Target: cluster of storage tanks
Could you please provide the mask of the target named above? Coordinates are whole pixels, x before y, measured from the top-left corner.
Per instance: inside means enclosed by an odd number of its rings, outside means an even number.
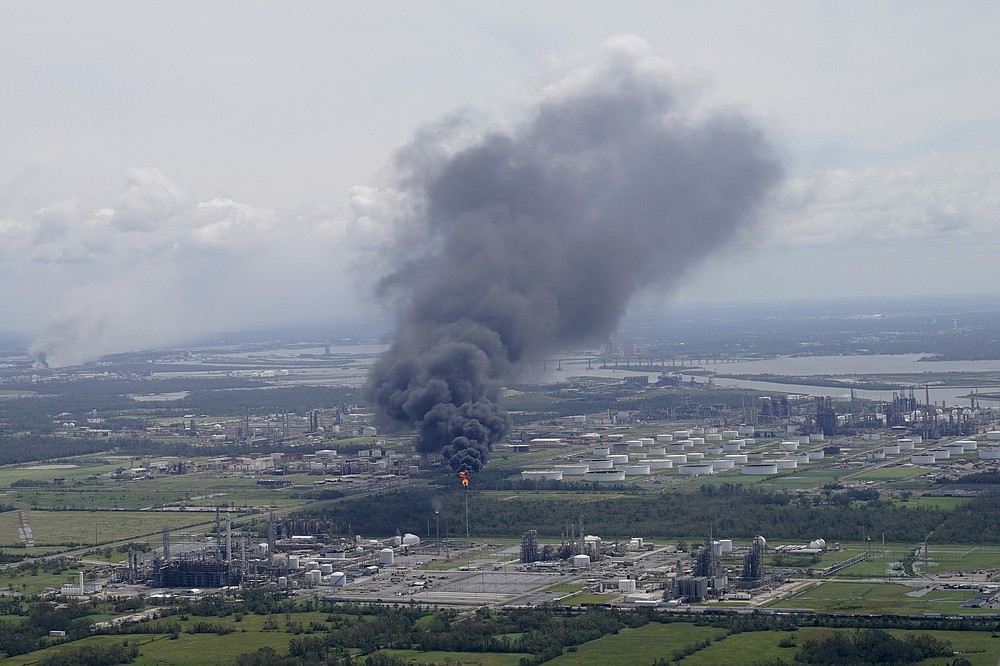
[[[587,482],[622,482],[630,478],[656,474],[668,469],[675,469],[679,475],[697,476],[726,471],[739,466],[744,474],[753,475],[777,474],[780,470],[795,469],[798,465],[820,460],[825,456],[822,450],[799,451],[798,446],[824,440],[822,434],[805,435],[779,444],[780,459],[764,461],[762,453],[749,453],[744,450],[754,433],[752,426],[731,430],[702,429],[680,430],[651,437],[636,438],[623,442],[628,453],[613,453],[610,447],[602,445],[592,448],[592,457],[575,463],[555,465],[547,469],[522,471],[522,480],[561,480],[566,476],[580,476]]]
[[[355,566],[372,571],[395,564],[395,548],[419,546],[420,538],[416,535],[408,533],[402,536],[395,537],[390,541],[367,541],[358,545],[354,551],[335,551],[324,557],[314,555],[288,554],[284,561],[284,575],[279,576],[276,581],[279,588],[286,589],[300,584],[304,587],[330,586],[335,587],[344,587],[348,581],[347,574],[341,569]]]

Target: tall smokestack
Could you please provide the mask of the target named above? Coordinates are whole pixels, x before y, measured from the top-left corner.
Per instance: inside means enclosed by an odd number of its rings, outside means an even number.
[[[398,303],[395,335],[390,348],[371,369],[366,389],[382,425],[405,424],[417,428],[419,452],[441,452],[455,470],[478,471],[509,428],[509,419],[499,404],[501,383],[515,363],[547,352],[607,338],[616,329],[631,297],[645,287],[674,288],[687,270],[753,220],[756,209],[781,176],[780,164],[758,125],[737,112],[695,109],[695,87],[686,83],[639,38],[627,36],[608,40],[596,62],[580,64],[541,89],[525,118],[498,129],[482,129],[467,117],[455,116],[422,131],[396,156],[393,186],[382,193],[396,212],[397,267],[382,280],[379,292]]]

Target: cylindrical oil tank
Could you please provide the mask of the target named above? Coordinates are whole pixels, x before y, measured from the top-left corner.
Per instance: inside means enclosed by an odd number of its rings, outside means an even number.
[[[672,468],[674,464],[672,460],[666,459],[648,459],[647,461],[649,465],[651,471],[656,470],[660,470]]]
[[[779,444],[779,450],[784,451],[795,451],[798,449],[799,443],[795,441],[784,441]]]
[[[585,463],[579,464],[569,464],[555,465],[554,468],[560,471],[565,475],[572,476],[580,476],[590,470],[590,465]]]
[[[693,437],[689,439],[693,446],[704,446],[706,441],[704,437]]]
[[[641,446],[649,447],[654,445],[656,440],[654,438],[650,438],[641,438],[639,439]]]
[[[984,448],[978,449],[978,455],[979,459],[990,460],[995,460],[1000,459],[1000,447],[990,447],[988,448]]]
[[[625,465],[628,461],[628,454],[612,454],[608,456],[609,461],[610,459],[614,465]]]
[[[722,455],[724,448],[717,446],[715,447],[709,447],[704,450],[704,454],[708,456],[715,456]]]
[[[977,449],[978,445],[976,441],[972,440],[958,440],[953,443],[953,445],[961,445],[964,451],[972,451]]]
[[[625,481],[625,474],[624,470],[607,469],[609,470],[592,470],[584,474],[584,480],[592,482],[610,482]]]
[[[986,439],[992,441],[1000,441],[1000,430],[993,430],[986,433]]]
[[[277,580],[277,584],[279,588],[283,589],[288,587],[288,578],[285,576],[279,576]]]
[[[637,440],[630,440],[626,441],[626,446],[630,448],[640,448],[644,445],[641,440],[635,439]]]
[[[573,557],[573,566],[577,568],[589,568],[591,564],[591,560],[590,556],[584,554],[580,554]]]
[[[816,461],[824,459],[824,452],[821,450],[812,451],[808,452],[809,457],[811,461]]]
[[[381,565],[385,566],[394,565],[394,552],[392,548],[385,548],[379,551],[379,561]]]
[[[810,433],[809,436],[810,442],[821,442],[825,440],[825,436],[823,432],[819,432],[815,433]]]
[[[347,575],[343,572],[338,571],[331,574],[330,580],[330,584],[336,587],[341,587],[346,585],[347,581]]]
[[[721,433],[707,433],[704,438],[706,442],[719,442],[723,440],[723,437]]]
[[[673,432],[673,438],[681,440],[689,438],[691,435],[691,430],[678,430]]]
[[[593,455],[599,457],[607,457],[610,453],[610,447],[595,447],[591,450]]]
[[[739,437],[739,432],[735,430],[723,430],[721,434],[723,438],[727,440],[737,438]]]
[[[721,545],[723,553],[727,553],[732,552],[733,548],[733,543],[731,539],[721,539],[719,541]]]
[[[726,454],[725,459],[731,460],[735,464],[747,464],[748,460],[747,454]]]
[[[684,455],[686,455],[688,462],[696,461],[700,461],[704,459],[704,453],[702,452],[689,451]]]
[[[715,472],[727,471],[734,468],[736,464],[732,460],[723,458],[725,459],[720,459],[711,461],[711,463]]]
[[[778,469],[793,469],[797,468],[798,463],[795,459],[789,458],[779,459],[774,461]]]
[[[287,563],[288,569],[293,570],[300,568],[300,558],[297,556],[289,555],[287,559]]]
[[[938,460],[933,452],[925,452],[923,453],[916,453],[911,455],[911,463],[916,464],[932,464]]]
[[[688,454],[669,454],[663,458],[670,461],[676,466],[677,465],[683,464],[688,462]]]
[[[886,455],[898,455],[901,451],[901,447],[897,444],[893,445],[887,445],[883,446],[883,453]]]
[[[673,434],[660,434],[656,436],[657,442],[664,443],[668,443],[673,441]]]
[[[773,463],[749,463],[741,467],[742,474],[747,475],[767,475],[776,474],[778,470],[777,465]]]
[[[651,447],[648,452],[651,457],[657,457],[665,455],[666,451],[666,447],[664,446]]]
[[[327,576],[333,573],[333,565],[329,563],[324,563],[320,565],[320,570],[322,575]]]
[[[678,474],[689,476],[698,476],[714,473],[714,466],[710,463],[690,463],[677,466]]]
[[[637,464],[633,465],[628,465],[624,467],[625,476],[633,476],[646,475],[650,474],[650,465],[646,464]]]
[[[811,461],[809,454],[806,452],[798,453],[792,457],[800,464],[805,464]]]
[[[666,447],[668,452],[682,452],[686,449],[683,441],[675,442],[670,444]]]
[[[542,480],[557,481],[561,481],[563,477],[563,472],[556,470],[524,470],[522,473],[522,480],[532,480],[537,481]]]
[[[633,579],[619,579],[618,584],[619,592],[625,594],[635,592],[636,588],[636,581]]]
[[[589,467],[589,471],[596,471],[613,469],[615,463],[610,459],[597,459],[586,461]]]

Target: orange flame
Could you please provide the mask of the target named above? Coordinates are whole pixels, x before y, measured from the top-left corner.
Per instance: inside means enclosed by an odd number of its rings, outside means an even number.
[[[458,472],[458,476],[463,486],[468,489],[471,483],[471,473],[467,470],[463,470]]]

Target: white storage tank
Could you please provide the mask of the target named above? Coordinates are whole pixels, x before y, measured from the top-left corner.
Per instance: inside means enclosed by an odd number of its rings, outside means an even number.
[[[631,593],[636,591],[636,581],[633,579],[619,579],[618,584],[619,592],[624,594]]]
[[[721,434],[724,440],[733,439],[739,437],[739,432],[735,430],[723,430]]]
[[[910,459],[912,464],[931,464],[935,463],[937,459],[933,452],[926,452],[924,453],[918,453],[912,454]]]
[[[704,452],[699,452],[690,451],[685,454],[687,458],[688,462],[697,461],[701,461],[704,457]]]
[[[705,455],[710,456],[717,456],[723,453],[723,447],[709,447],[704,450]]]
[[[337,571],[331,574],[330,581],[330,585],[337,587],[344,587],[347,583],[347,577],[345,573]]]
[[[592,470],[584,474],[584,480],[590,482],[616,482],[625,480],[625,474],[624,470],[606,469],[608,470]]]
[[[610,453],[610,447],[595,447],[591,450],[593,455],[599,457],[607,457]]]
[[[769,475],[776,474],[778,470],[777,465],[773,463],[749,463],[742,466],[742,473],[745,475]]]
[[[306,572],[306,580],[308,586],[313,587],[320,584],[322,580],[322,575],[320,569],[314,569]]]
[[[748,458],[747,454],[726,454],[725,459],[731,460],[735,464],[745,464],[748,462]]]
[[[673,465],[677,465],[684,464],[688,462],[688,455],[684,454],[668,454],[663,459],[671,461]]]
[[[723,452],[733,452],[740,451],[743,447],[742,440],[730,440],[723,445]]]
[[[795,441],[784,441],[779,444],[779,450],[784,451],[795,451],[798,449],[799,443]]]
[[[691,463],[678,466],[678,474],[689,476],[697,476],[710,474],[714,474],[714,466],[710,463]]]
[[[810,461],[815,461],[824,459],[824,452],[821,450],[812,451],[808,452],[809,457]]]
[[[629,456],[629,463],[635,463],[638,461],[643,461],[647,459],[647,453],[630,453]]]
[[[521,472],[522,480],[529,480],[538,481],[542,480],[555,481],[561,481],[563,477],[563,472],[556,470],[525,470]]]
[[[320,565],[320,571],[322,575],[327,576],[333,573],[333,565],[329,563],[324,563]]]
[[[672,468],[674,464],[672,460],[666,459],[649,459],[648,462],[651,471],[655,470],[659,470],[668,469]]]
[[[623,471],[625,472],[626,476],[633,476],[646,475],[650,474],[650,465],[646,464],[636,464],[634,465],[629,465],[625,466]]]
[[[885,460],[886,454],[881,451],[876,452],[868,452],[867,457],[868,461],[875,462]]]
[[[657,442],[668,443],[673,440],[673,434],[660,434],[656,436]]]
[[[379,561],[381,565],[385,566],[389,566],[394,564],[394,552],[392,548],[384,548],[379,551]]]
[[[720,459],[712,461],[711,462],[714,472],[718,473],[718,472],[730,470],[734,468],[735,464],[732,460],[728,459]]]
[[[300,566],[300,561],[298,556],[290,555],[286,559],[287,565],[288,570],[297,570]]]
[[[810,433],[809,438],[810,442],[821,442],[825,440],[825,435],[821,431],[816,433]]]
[[[950,452],[945,449],[938,449],[930,452],[934,455],[936,461],[946,460],[950,458]]]
[[[704,438],[706,442],[721,442],[723,439],[723,435],[720,433],[707,433]]]
[[[808,453],[798,453],[792,457],[800,464],[806,464],[812,461]]]
[[[888,455],[898,455],[901,451],[901,447],[897,444],[895,445],[887,445],[883,446],[883,454]]]
[[[589,471],[596,471],[613,469],[615,463],[610,459],[598,459],[586,461],[589,467]]]
[[[666,447],[661,446],[659,447],[654,447],[650,448],[648,452],[651,457],[657,457],[665,455],[666,451]]]
[[[742,436],[753,436],[755,432],[755,428],[752,426],[739,426],[738,430],[741,437]]]
[[[691,430],[678,430],[673,432],[673,438],[680,440],[688,439],[691,435]]]
[[[703,446],[706,441],[704,437],[692,437],[690,440],[692,446]]]
[[[414,546],[419,545],[420,539],[417,535],[410,533],[403,534],[402,543],[403,546]]]
[[[288,578],[285,576],[279,576],[277,580],[277,584],[280,589],[284,589],[288,587]]]
[[[719,541],[722,548],[722,552],[725,554],[726,553],[732,552],[733,548],[733,543],[731,539],[721,539]]]
[[[986,439],[992,441],[1000,441],[1000,430],[993,430],[986,433]]]
[[[921,435],[912,435],[911,437],[913,442],[916,444],[924,442],[923,441],[923,439]]]
[[[555,465],[554,468],[559,471],[568,476],[580,476],[590,470],[590,465],[585,463],[581,464],[567,464]]]
[[[589,568],[591,564],[591,560],[590,556],[583,554],[579,554],[574,556],[572,561],[574,567],[579,568]]]
[[[979,459],[990,460],[996,460],[1000,459],[1000,447],[992,447],[988,448],[978,449],[978,455]]]
[[[640,438],[639,441],[641,446],[649,447],[654,445],[656,440],[653,438]]]
[[[628,463],[628,454],[612,454],[608,456],[608,460],[612,461],[613,465],[623,465]]]
[[[796,460],[791,458],[785,459],[779,459],[775,461],[775,465],[776,465],[778,469],[796,469],[798,464]]]
[[[626,446],[630,448],[640,448],[644,445],[641,440],[626,440]]]
[[[964,451],[973,451],[977,449],[978,445],[976,441],[972,440],[959,440],[955,442],[954,441],[954,445],[962,445]]]
[[[673,452],[683,452],[685,448],[684,442],[675,442],[670,444],[666,447],[668,451]]]

